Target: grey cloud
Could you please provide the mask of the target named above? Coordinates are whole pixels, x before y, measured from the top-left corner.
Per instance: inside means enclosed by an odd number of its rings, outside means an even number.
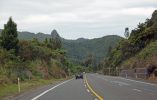
[[[152,12],[156,9],[157,2],[154,0],[0,0],[1,1],[0,6],[0,17],[1,15],[0,24],[0,28],[3,28],[3,24],[8,20],[9,16],[12,16],[14,20],[18,25],[18,30],[23,31],[29,31],[37,33],[38,32],[50,33],[52,29],[56,28],[64,38],[71,38],[75,39],[81,37],[90,38],[99,37],[110,34],[117,34],[123,36],[123,34],[124,28],[128,26],[132,29],[140,22],[143,22],[146,18],[150,17]]]

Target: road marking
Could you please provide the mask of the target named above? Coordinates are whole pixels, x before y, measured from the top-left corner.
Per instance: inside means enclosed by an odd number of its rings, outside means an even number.
[[[103,80],[107,81],[109,80],[105,79]]]
[[[127,86],[131,85],[129,84],[124,82],[116,81],[112,81],[110,82],[115,83],[121,86],[125,85]]]
[[[86,88],[87,92],[91,92],[87,89]]]
[[[95,92],[89,84],[87,80],[86,75],[85,76],[85,82],[90,92],[94,94],[99,100],[105,100],[99,95],[97,95],[99,94]]]
[[[98,78],[100,78],[111,83],[114,83],[120,85],[118,86],[123,86],[123,85],[127,86],[131,85],[129,84],[124,82],[118,81],[110,81],[107,79],[101,77],[95,76]]]
[[[155,95],[154,93],[150,93],[148,94]]]
[[[132,80],[133,79],[128,79],[120,77],[115,77],[117,78],[124,79],[129,81],[133,81],[133,82],[145,84],[150,85],[157,86],[156,84],[149,83],[140,81]]]
[[[54,86],[51,88],[45,91],[33,98],[30,100],[36,100],[40,97],[52,90],[59,86],[64,84],[74,79],[69,79],[71,80],[68,80],[56,85],[57,86]]]
[[[137,89],[133,89],[134,91],[141,92],[141,90]]]

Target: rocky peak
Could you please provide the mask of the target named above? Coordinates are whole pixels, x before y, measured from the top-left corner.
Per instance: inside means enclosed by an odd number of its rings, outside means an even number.
[[[60,37],[57,31],[54,29],[51,33],[52,38],[60,38]]]

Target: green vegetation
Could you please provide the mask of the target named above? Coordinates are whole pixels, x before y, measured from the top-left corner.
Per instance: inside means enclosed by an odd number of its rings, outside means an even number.
[[[16,25],[12,20],[12,18],[9,18],[9,22],[8,20],[7,24],[4,25],[4,30],[2,32],[1,37],[1,41],[0,43],[3,49],[4,48],[7,50],[15,50],[15,53],[19,52],[18,51],[18,40],[17,36],[18,36]]]
[[[139,24],[138,27],[133,30],[132,31],[128,39],[124,39],[119,42],[117,46],[113,49],[112,50],[111,54],[109,56],[105,61],[104,63],[104,67],[113,67],[130,68],[143,67],[147,67],[149,68],[153,66],[157,66],[156,59],[157,61],[157,10],[155,10],[153,14],[151,19],[147,19],[146,22],[142,23]]]
[[[13,82],[17,80],[17,77],[21,77],[19,78],[23,80],[30,79],[41,79],[39,78],[49,79],[52,77],[59,78],[66,77],[67,73],[67,67],[68,67],[65,63],[66,61],[65,54],[64,50],[59,49],[55,49],[57,50],[48,47],[43,43],[36,40],[38,39],[34,39],[31,41],[20,41],[18,45],[19,45],[19,49],[17,55],[15,55],[12,53],[13,49],[12,50],[8,50],[4,48],[1,48],[0,51],[1,52],[0,55],[1,62],[0,63],[1,66],[0,75],[2,77],[0,82],[3,84]]]
[[[41,86],[53,83],[57,83],[58,81],[62,81],[66,79],[51,79],[47,80],[43,79],[39,79],[37,80],[32,80],[22,81],[20,85],[21,85],[21,92],[25,92],[25,91],[34,89],[40,86]],[[5,96],[11,95],[11,96],[18,93],[18,88],[17,84],[13,83],[15,84],[10,84],[0,85],[0,99],[1,99],[5,98]]]
[[[82,63],[86,62],[89,58],[89,55],[91,55],[93,60],[92,65],[96,66],[102,59],[103,61],[103,58],[107,56],[107,54],[108,48],[112,47],[116,47],[115,46],[119,40],[120,41],[122,39],[121,37],[114,35],[109,35],[111,36],[107,36],[100,38],[92,39],[90,40],[86,39],[70,40],[64,40],[63,45],[63,46],[67,51],[67,53],[68,57],[72,59],[72,61]]]
[[[95,67],[102,59],[107,56],[108,48],[114,48],[118,41],[119,41],[123,38],[115,35],[111,35],[109,36],[105,36],[101,38],[89,39],[80,38],[76,40],[67,40],[60,37],[61,41],[62,41],[62,48],[66,50],[67,54],[67,57],[71,59],[69,60],[76,62],[74,63],[78,63],[82,64],[88,57],[88,55],[93,55],[94,59],[93,62]],[[47,43],[47,41],[53,41],[49,38],[54,37],[59,37],[59,36],[56,30],[53,30],[51,34],[52,35],[46,34],[41,33],[41,32],[36,34],[28,32],[18,32],[18,36],[19,40],[32,40],[34,38],[41,42],[43,42]],[[61,45],[55,45],[60,47],[61,47]],[[53,46],[49,44],[48,44],[46,45]],[[53,45],[54,47],[56,46],[54,45]],[[59,40],[58,42],[60,42]]]
[[[148,67],[153,65],[157,66],[156,59],[157,61],[157,55],[156,57],[157,53],[157,40],[155,41],[154,41],[147,45],[147,46],[134,56],[128,59],[121,64],[123,67],[124,68],[128,68],[143,67]]]
[[[62,48],[62,44],[61,39],[57,32],[54,29],[51,34],[51,37],[47,38],[46,37],[44,41],[40,41],[36,38],[32,38],[31,40],[18,40],[18,36],[16,23],[12,21],[12,18],[9,18],[9,21],[4,26],[4,28],[1,33],[0,40],[0,97],[8,95],[17,92],[17,78],[19,77],[22,84],[21,83],[22,90],[28,89],[32,87],[33,86],[37,86],[41,84],[51,83],[49,82],[56,79],[68,78],[67,77],[75,73],[82,72],[86,70],[85,68],[79,65],[74,65],[66,56],[66,51]]]

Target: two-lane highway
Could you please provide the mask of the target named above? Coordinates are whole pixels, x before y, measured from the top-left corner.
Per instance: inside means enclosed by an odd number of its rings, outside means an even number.
[[[55,89],[50,91],[44,95],[38,98],[38,100],[94,100],[94,96],[91,95],[85,87],[84,82],[82,79],[76,79],[78,80],[72,79],[74,80],[71,80],[66,83],[59,86]]]
[[[97,92],[98,93],[103,96],[104,100],[157,100],[157,85],[143,82],[133,80],[117,77],[106,76],[102,75],[94,74],[88,74],[87,77],[88,81],[93,87]]]
[[[80,79],[73,79],[60,83],[56,85],[49,86],[49,88],[46,88],[42,90],[43,91],[39,93],[31,92],[31,98],[27,98],[30,97],[29,94],[20,98],[17,99],[20,100],[64,100],[108,100],[157,100],[157,85],[143,82],[117,77],[106,76],[97,74],[86,74],[86,78],[84,74],[84,80]]]

